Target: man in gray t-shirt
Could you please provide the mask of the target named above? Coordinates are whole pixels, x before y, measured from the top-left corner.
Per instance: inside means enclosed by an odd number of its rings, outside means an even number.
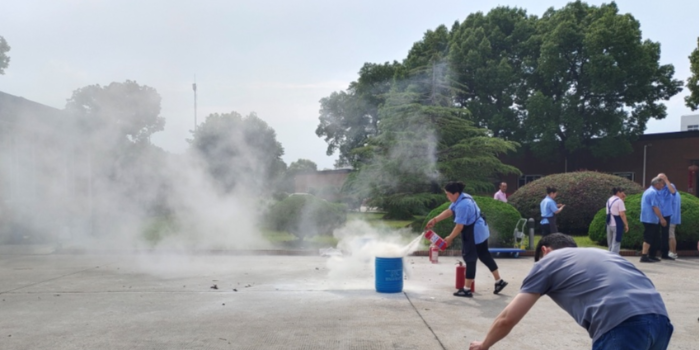
[[[519,293],[495,320],[483,342],[471,342],[470,350],[487,349],[506,336],[542,295],[547,295],[575,319],[578,324],[587,329],[593,342],[593,349],[632,349],[636,350],[653,349],[666,349],[673,331],[663,300],[651,281],[631,263],[618,255],[596,248],[576,248],[576,243],[569,236],[562,234],[552,234],[542,238],[538,244],[535,257],[536,263],[524,281]]]

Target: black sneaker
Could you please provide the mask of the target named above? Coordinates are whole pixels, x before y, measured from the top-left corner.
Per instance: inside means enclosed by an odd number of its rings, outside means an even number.
[[[659,258],[655,257],[650,257],[648,258],[654,262],[660,262],[661,260]]]
[[[499,294],[508,284],[508,283],[501,279],[500,281],[495,283],[494,292],[494,294]]]
[[[651,260],[648,256],[644,255],[640,258],[640,262],[645,263],[651,263],[656,261]]]
[[[469,297],[469,298],[473,297],[473,295],[471,291],[463,288],[457,291],[458,292],[453,293],[454,296],[463,297]]]

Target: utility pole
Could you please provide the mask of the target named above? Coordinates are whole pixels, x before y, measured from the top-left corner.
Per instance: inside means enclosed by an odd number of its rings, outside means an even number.
[[[193,90],[194,94],[194,126],[193,133],[196,132],[197,126],[197,91],[196,80],[196,76],[195,74],[194,82],[192,85]]]

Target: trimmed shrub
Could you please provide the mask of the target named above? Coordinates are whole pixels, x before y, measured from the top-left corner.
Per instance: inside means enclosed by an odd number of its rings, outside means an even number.
[[[699,205],[698,198],[687,193],[681,192],[681,225],[677,225],[675,233],[678,250],[695,250],[697,246],[699,229],[698,227],[699,219]],[[629,232],[624,234],[621,244],[621,249],[641,249],[643,241],[643,234],[644,228],[640,220],[642,194],[638,194],[629,196],[625,199],[626,212],[629,228]],[[604,246],[607,246],[607,237],[605,223],[606,215],[603,207],[595,216],[590,224],[588,233],[590,239]]]
[[[546,187],[556,187],[558,195],[555,202],[567,205],[556,217],[559,232],[570,234],[586,234],[595,215],[611,195],[611,188],[616,187],[622,188],[628,196],[644,192],[643,188],[636,183],[618,176],[589,171],[549,175],[532,182],[518,189],[508,200],[525,218],[534,218],[538,227],[541,219],[540,203],[547,194]]]
[[[275,230],[284,231],[288,232],[302,239],[307,236],[320,235],[330,235],[334,229],[340,227],[346,222],[347,218],[346,214],[347,210],[345,205],[332,203],[309,194],[293,194],[272,206],[267,214],[268,222],[271,228]]]
[[[490,234],[489,245],[495,247],[511,247],[514,245],[513,234],[517,221],[521,218],[520,214],[514,207],[509,204],[498,201],[490,197],[474,196],[473,197],[483,214],[489,226]],[[451,219],[446,219],[439,222],[432,230],[445,239],[452,231],[455,224]],[[430,212],[423,222],[421,227],[425,227],[428,221],[440,214],[449,207],[450,202],[446,202]],[[450,249],[461,250],[461,235],[454,239]]]

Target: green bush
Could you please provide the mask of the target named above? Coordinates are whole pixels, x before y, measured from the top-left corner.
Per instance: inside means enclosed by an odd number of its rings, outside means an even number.
[[[275,230],[288,232],[302,239],[305,237],[316,235],[330,235],[334,229],[340,227],[346,222],[347,216],[347,210],[345,205],[332,203],[309,194],[293,194],[272,206],[267,214],[268,222],[271,228]]]
[[[494,199],[490,197],[472,196],[479,207],[487,221],[490,231],[489,245],[496,247],[511,247],[514,245],[513,238],[513,233],[517,222],[521,217],[520,213],[511,205]],[[446,219],[439,222],[432,230],[444,238],[451,233],[455,225],[452,219]],[[423,222],[422,226],[425,227],[427,222],[438,215],[449,207],[450,202],[447,202],[430,212]],[[461,249],[461,236],[458,236],[451,245],[451,249]]]
[[[677,225],[675,233],[677,242],[677,250],[683,250],[690,249],[695,250],[698,242],[699,205],[698,198],[686,193],[681,192],[681,225]],[[627,196],[625,201],[626,211],[629,227],[629,232],[624,234],[621,244],[621,249],[642,249],[644,225],[640,222],[641,202],[642,193],[637,195]],[[590,224],[588,233],[590,239],[602,245],[607,245],[607,237],[605,225],[606,214],[605,213],[605,208],[601,208]]]
[[[532,182],[520,188],[508,198],[509,203],[513,205],[525,218],[534,218],[537,225],[541,219],[540,203],[547,194],[546,187],[554,187],[559,191],[555,202],[567,205],[556,217],[557,225],[560,232],[570,234],[586,234],[590,224],[596,214],[610,196],[612,187],[621,187],[628,196],[644,192],[643,188],[636,183],[618,176],[590,171],[584,171],[550,175]]]

